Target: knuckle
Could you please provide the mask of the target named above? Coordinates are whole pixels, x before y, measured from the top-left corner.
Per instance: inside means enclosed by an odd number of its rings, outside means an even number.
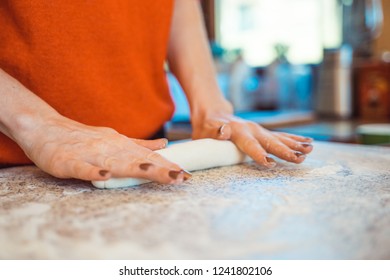
[[[48,162],[48,163],[51,169],[52,168],[57,170],[61,170],[61,166],[68,164],[69,158],[67,155],[61,152],[58,152],[53,154]]]
[[[252,121],[247,121],[247,124],[249,128],[254,129],[258,129],[262,127],[256,123]]]
[[[266,138],[264,138],[262,142],[262,147],[267,151],[271,150],[272,143],[273,143],[272,139]]]
[[[252,138],[246,138],[243,142],[244,149],[246,147],[257,146],[259,145],[258,141],[256,139]]]
[[[155,152],[152,151],[150,152],[146,155],[146,159],[152,161],[159,161],[163,160],[163,157],[159,154]]]
[[[116,158],[115,158],[111,156],[107,156],[109,157],[105,157],[103,160],[103,166],[105,167],[112,168],[114,165],[116,161]]]
[[[236,131],[238,131],[244,129],[245,127],[242,122],[235,121],[231,121],[229,124],[232,129]]]

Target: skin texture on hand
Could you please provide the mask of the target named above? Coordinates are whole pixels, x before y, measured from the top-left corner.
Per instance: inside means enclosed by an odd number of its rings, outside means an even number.
[[[186,179],[181,167],[167,160],[152,150],[163,149],[167,144],[167,139],[147,140],[132,139],[118,133],[114,130],[109,128],[87,126],[63,117],[59,117],[45,121],[43,127],[36,129],[34,135],[30,135],[30,145],[21,145],[27,156],[41,169],[58,178],[74,178],[86,180],[106,180],[112,177],[132,177],[143,178],[163,183],[179,183]]]

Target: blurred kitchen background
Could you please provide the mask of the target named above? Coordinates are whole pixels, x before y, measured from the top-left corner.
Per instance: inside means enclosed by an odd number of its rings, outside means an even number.
[[[353,143],[376,144],[388,145],[390,141],[390,38],[390,22],[385,21],[390,17],[390,0],[370,0],[202,0],[202,6],[210,44],[218,74],[218,81],[224,94],[232,103],[237,115],[257,122],[270,129],[304,135],[319,140]],[[169,75],[170,86],[176,105],[176,110],[173,120],[168,126],[168,137],[173,140],[190,137],[189,110],[183,92],[173,76]],[[375,139],[368,140],[362,136],[374,128]]]

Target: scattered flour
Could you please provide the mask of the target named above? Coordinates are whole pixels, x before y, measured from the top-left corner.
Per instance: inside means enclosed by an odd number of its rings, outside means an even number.
[[[336,174],[341,171],[342,171],[343,167],[341,165],[337,164],[334,163],[334,164],[313,169],[308,173],[312,176],[327,176]]]

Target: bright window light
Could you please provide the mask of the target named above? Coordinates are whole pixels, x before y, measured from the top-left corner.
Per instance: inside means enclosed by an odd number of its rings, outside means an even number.
[[[230,50],[242,49],[246,62],[253,66],[264,66],[269,64],[276,58],[275,45],[280,44],[288,46],[287,59],[294,64],[313,64],[322,62],[323,48],[334,48],[341,45],[341,11],[337,0],[216,0],[217,14],[217,40],[223,48]]]

